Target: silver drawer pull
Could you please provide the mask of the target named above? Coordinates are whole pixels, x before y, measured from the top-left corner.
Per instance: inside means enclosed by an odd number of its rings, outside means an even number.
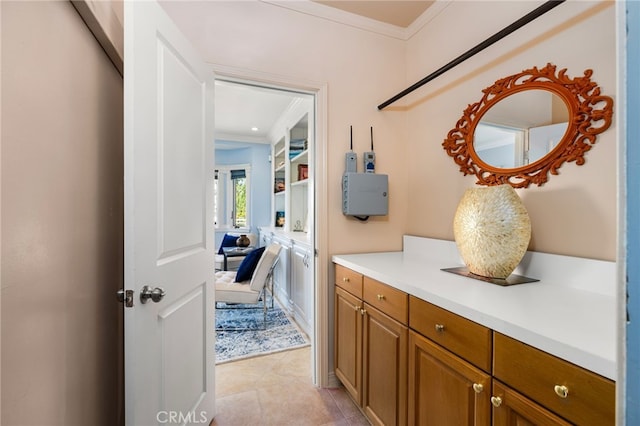
[[[445,328],[444,325],[440,324],[436,324],[435,326],[435,330],[438,332],[443,332]]]
[[[563,398],[567,398],[568,396],[569,391],[567,387],[563,385],[555,385],[554,388],[555,393],[560,397]]]

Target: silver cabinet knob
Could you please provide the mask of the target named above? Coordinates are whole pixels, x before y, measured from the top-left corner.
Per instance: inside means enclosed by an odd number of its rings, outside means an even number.
[[[157,303],[161,301],[165,295],[164,289],[160,287],[153,288],[145,285],[141,290],[140,297],[141,304],[145,304],[150,298],[153,302]]]

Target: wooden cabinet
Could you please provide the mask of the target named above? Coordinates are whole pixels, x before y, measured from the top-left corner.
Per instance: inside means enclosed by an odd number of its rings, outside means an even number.
[[[494,333],[494,375],[497,379],[560,416],[575,424],[601,426],[615,424],[615,383],[596,374],[499,333]],[[494,412],[500,411],[498,407]]]
[[[615,425],[615,383],[610,380],[439,307],[342,266],[336,264],[336,323],[335,360],[336,374],[373,424],[388,425],[398,424],[443,426],[566,425],[572,424],[602,426]]]
[[[339,287],[335,288],[335,354],[334,358],[335,374],[358,405],[362,404],[362,386],[361,382],[362,366],[362,322],[363,316],[361,312],[363,301]]]
[[[335,284],[361,299],[363,294],[363,275],[353,271],[340,265],[336,265],[335,270]]]
[[[407,350],[408,330],[406,326],[386,315],[365,302],[363,319],[362,380],[362,407],[366,415],[374,425],[407,425]]]
[[[569,426],[571,424],[540,405],[529,399],[512,389],[494,379],[491,401],[493,408],[492,414],[494,426],[510,426],[529,425],[552,426]]]
[[[408,321],[408,294],[365,276],[363,279],[363,298],[365,302],[383,312],[401,323],[406,325]]]
[[[492,330],[444,309],[413,296],[409,298],[410,308],[410,327],[431,340],[447,349],[476,366],[487,372],[491,372],[492,348]]]
[[[419,334],[411,330],[409,345],[409,391],[408,414],[410,425],[458,426],[489,426],[491,419],[490,401],[491,381],[490,375]]]
[[[408,330],[406,323],[408,302],[406,294],[383,284],[364,277],[337,264],[336,269],[335,311],[335,368],[336,374],[354,400],[363,410],[368,419],[375,425],[406,425],[407,361]],[[393,318],[405,318],[403,323]]]
[[[491,377],[490,373],[491,361],[491,330],[410,295],[409,302],[409,324],[411,328],[409,347],[409,394],[408,413],[410,425],[465,425],[488,426],[491,422]]]

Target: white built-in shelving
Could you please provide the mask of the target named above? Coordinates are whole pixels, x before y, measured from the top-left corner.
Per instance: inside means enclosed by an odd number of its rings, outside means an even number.
[[[313,105],[310,99],[300,98],[293,102],[270,134],[272,142],[272,151],[273,205],[272,225],[284,232],[301,231],[307,231],[309,222],[308,214],[313,211],[312,187],[313,141]]]

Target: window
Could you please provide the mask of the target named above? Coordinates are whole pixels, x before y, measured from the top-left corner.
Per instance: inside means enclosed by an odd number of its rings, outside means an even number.
[[[230,165],[228,166],[220,166],[215,170],[214,193],[214,222],[216,229],[227,229],[250,228],[249,208],[250,192],[250,165]]]

